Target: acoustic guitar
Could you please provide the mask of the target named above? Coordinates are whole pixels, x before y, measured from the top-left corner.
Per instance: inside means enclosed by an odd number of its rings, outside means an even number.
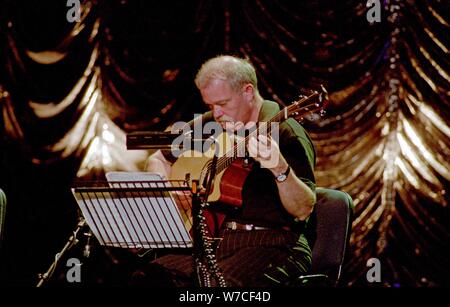
[[[247,163],[248,159],[245,158],[245,149],[250,138],[259,134],[263,131],[267,136],[271,135],[272,123],[281,123],[289,118],[293,118],[300,122],[307,118],[314,120],[318,117],[324,114],[324,109],[327,103],[327,93],[323,85],[320,91],[314,91],[309,95],[300,97],[300,99],[285,107],[268,121],[261,123],[257,123],[256,127],[244,137],[240,138],[233,137],[229,134],[224,132],[219,135],[207,151],[203,152],[192,150],[188,150],[182,153],[172,166],[171,177],[172,180],[188,180],[190,186],[193,180],[198,180],[201,186],[208,194],[208,202],[214,202],[219,201],[223,203],[238,207],[242,206],[242,198],[241,194],[242,188],[247,176],[251,170],[251,164]],[[207,183],[211,183],[210,187]]]

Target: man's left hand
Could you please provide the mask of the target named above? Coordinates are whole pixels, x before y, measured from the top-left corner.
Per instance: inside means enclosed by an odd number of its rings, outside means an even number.
[[[270,169],[274,174],[280,173],[286,169],[288,165],[280,151],[278,144],[269,136],[259,134],[256,139],[255,137],[251,137],[249,141],[248,146],[249,155],[259,162],[260,162],[261,166],[262,167]]]

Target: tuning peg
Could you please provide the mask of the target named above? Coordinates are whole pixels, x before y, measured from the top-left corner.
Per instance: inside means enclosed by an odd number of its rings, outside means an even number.
[[[328,101],[328,92],[325,87],[321,84],[320,86],[321,88],[321,92],[323,95],[325,99],[325,101]]]

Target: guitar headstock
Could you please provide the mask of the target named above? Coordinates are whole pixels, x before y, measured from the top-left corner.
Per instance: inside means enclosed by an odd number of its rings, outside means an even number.
[[[305,119],[312,121],[318,120],[322,116],[325,114],[325,109],[329,103],[328,92],[322,84],[319,90],[312,90],[307,94],[302,94],[298,100],[294,102],[286,108],[285,117],[292,117],[301,122]]]

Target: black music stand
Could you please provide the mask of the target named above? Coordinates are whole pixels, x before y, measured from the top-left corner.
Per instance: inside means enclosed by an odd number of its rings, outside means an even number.
[[[191,200],[191,189],[185,181],[172,181],[162,180],[157,174],[135,172],[131,173],[123,172],[115,172],[109,176],[110,181],[96,182],[79,182],[71,189],[78,204],[82,214],[76,228],[61,251],[55,255],[55,259],[46,272],[38,275],[39,279],[37,287],[40,287],[51,278],[64,254],[72,248],[79,242],[78,233],[85,227],[90,228],[85,234],[89,241],[92,234],[102,246],[112,247],[142,249],[177,248],[191,248],[193,244],[189,231],[192,227]],[[88,251],[84,250],[84,256],[88,258]],[[129,179],[127,181],[119,179]]]
[[[142,180],[147,175],[156,175],[149,173],[134,173],[117,173],[116,179],[124,178],[128,181],[114,180],[106,182],[85,183],[80,187],[74,187],[72,191],[84,217],[93,234],[101,245],[111,247],[142,249],[175,248],[192,248],[192,241],[189,231],[192,226],[192,221],[190,217],[190,194],[191,188],[183,181],[153,180],[148,181]]]

